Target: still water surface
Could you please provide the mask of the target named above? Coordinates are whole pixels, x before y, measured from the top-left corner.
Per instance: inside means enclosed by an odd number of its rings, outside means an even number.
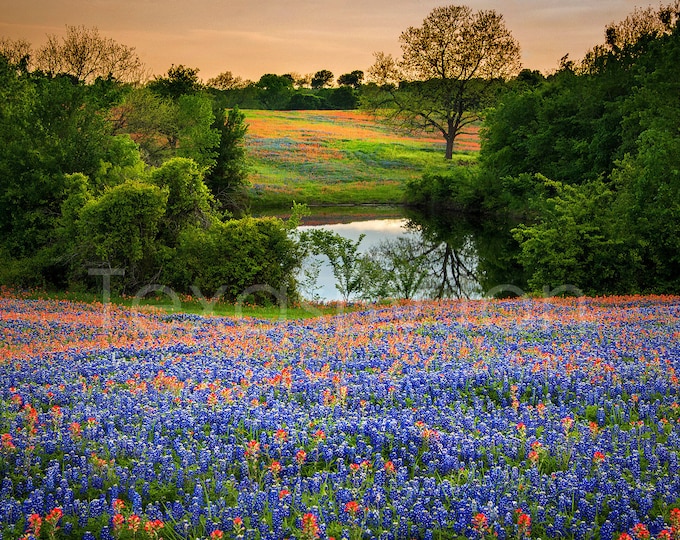
[[[402,236],[415,234],[405,228],[408,222],[407,218],[391,218],[387,219],[372,219],[361,221],[352,221],[345,223],[339,223],[313,226],[303,225],[299,227],[301,231],[320,228],[332,231],[355,242],[357,242],[363,233],[364,237],[359,246],[359,253],[367,253],[370,249],[383,241],[396,239]],[[331,301],[342,300],[342,296],[335,286],[336,282],[330,265],[325,258],[320,258],[321,262],[320,270],[316,284],[318,288],[314,291],[322,301]]]
[[[424,245],[437,246],[428,262],[433,273],[434,284],[427,296],[479,298],[488,294],[496,295],[507,291],[514,295],[525,286],[526,280],[515,259],[517,246],[511,232],[515,224],[498,219],[486,219],[458,214],[452,211],[442,210],[429,214],[398,207],[365,207],[311,208],[313,214],[304,218],[301,226],[302,230],[314,227],[326,228],[354,241],[365,234],[358,251],[365,253],[381,242],[404,237],[415,238]],[[342,296],[335,286],[335,280],[330,265],[321,257],[322,267],[313,290],[305,289],[301,291],[304,297],[311,299],[315,293],[320,301],[342,300]]]

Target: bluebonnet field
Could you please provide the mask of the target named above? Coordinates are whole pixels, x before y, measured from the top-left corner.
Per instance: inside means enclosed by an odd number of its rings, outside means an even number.
[[[273,322],[137,312],[121,308],[53,301],[32,301],[6,296],[0,299],[0,528],[3,540],[21,538],[382,538],[680,538],[680,385],[680,298],[650,297],[417,303],[297,322]]]

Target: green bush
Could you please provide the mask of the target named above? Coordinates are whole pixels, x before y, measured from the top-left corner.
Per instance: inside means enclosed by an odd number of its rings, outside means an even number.
[[[181,232],[170,278],[175,287],[185,291],[197,289],[205,296],[223,295],[226,300],[238,300],[247,291],[251,291],[247,296],[258,302],[271,302],[273,291],[280,295],[285,295],[291,300],[294,295],[294,273],[299,265],[299,256],[296,243],[288,236],[288,230],[282,220],[274,218],[246,218],[214,223],[209,229],[188,228]]]
[[[519,260],[529,275],[529,286],[535,291],[551,290],[564,285],[574,286],[587,294],[618,293],[633,292],[631,278],[632,261],[622,240],[615,234],[616,216],[609,210],[614,203],[616,195],[604,182],[597,181],[575,186],[545,180],[546,191],[552,194],[540,203],[537,221],[530,225],[521,225],[514,230],[516,240],[520,243]]]
[[[128,288],[145,283],[158,269],[159,263],[158,258],[160,247],[156,241],[166,210],[168,198],[168,190],[151,184],[132,181],[128,181],[106,191],[101,197],[88,201],[81,209],[78,223],[79,233],[78,250],[82,267],[103,266],[109,268],[124,268],[126,272],[124,282]]]
[[[322,99],[316,95],[298,92],[293,94],[288,104],[287,108],[291,110],[317,110],[322,109],[324,104]]]
[[[422,177],[408,181],[406,187],[406,202],[418,206],[451,206],[463,209],[473,209],[477,207],[480,200],[478,189],[478,169],[473,166],[461,166],[454,167],[448,174],[436,174],[426,173]]]

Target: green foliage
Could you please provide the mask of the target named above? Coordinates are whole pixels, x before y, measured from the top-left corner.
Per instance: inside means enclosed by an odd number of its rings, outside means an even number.
[[[505,96],[496,108],[487,115],[482,140],[481,162],[489,173],[500,178],[526,173],[533,174],[540,173],[555,180],[572,184],[596,179],[601,175],[610,173],[619,154],[621,137],[615,128],[621,120],[621,113],[614,104],[622,91],[621,87],[613,88],[603,77],[587,75],[578,76],[570,70],[563,70],[539,86]]]
[[[164,99],[155,94],[148,88],[142,86],[127,93],[120,107],[114,110],[113,126],[115,134],[122,134],[132,136],[139,147],[143,159],[149,166],[158,166],[166,159],[170,157],[179,137],[178,130],[175,122],[176,112],[176,105],[169,99]]]
[[[637,289],[646,292],[677,292],[680,287],[680,136],[665,130],[650,129],[641,135],[638,143],[639,149],[637,156],[627,156],[613,174],[621,190],[614,209],[620,217],[616,234],[626,239],[635,263]]]
[[[359,247],[365,235],[360,235],[357,242],[341,236],[335,232],[323,229],[311,229],[300,234],[300,244],[311,254],[317,256],[322,255],[327,258],[331,266],[336,282],[335,286],[342,296],[344,301],[348,301],[353,296],[357,296],[365,290],[368,276],[375,273],[368,266],[368,259],[359,253]]]
[[[81,172],[90,175],[97,171],[108,147],[107,125],[100,110],[89,99],[89,88],[69,77],[63,76],[51,78],[38,75],[19,74],[0,57],[0,243],[15,257],[25,257],[33,255],[40,249],[51,244],[64,192],[66,174]]]
[[[324,102],[322,98],[314,94],[310,93],[297,92],[292,95],[287,107],[289,110],[318,110],[324,108]]]
[[[110,138],[104,154],[101,159],[99,168],[94,174],[91,183],[92,189],[99,194],[104,189],[118,185],[128,180],[143,180],[147,174],[146,165],[142,159],[139,147],[128,135],[118,135]]]
[[[621,241],[615,237],[610,214],[605,210],[612,207],[615,195],[602,181],[596,181],[576,187],[545,179],[546,191],[553,194],[541,202],[538,221],[530,225],[521,225],[515,229],[515,236],[521,246],[519,260],[530,275],[528,282],[532,290],[541,291],[546,287],[550,290],[565,285],[573,286],[588,294],[625,292],[630,285],[629,276],[632,261],[625,256],[625,250]]]
[[[413,236],[401,236],[394,240],[382,242],[370,251],[368,260],[372,262],[373,272],[368,281],[370,296],[376,298],[383,298],[390,297],[394,298],[413,299],[425,294],[430,276],[428,265],[428,245],[420,240]]]
[[[556,75],[532,85],[518,85],[512,93],[507,94],[488,116],[483,134],[479,191],[487,208],[514,210],[523,215],[526,223],[515,230],[515,239],[521,244],[518,259],[528,274],[530,287],[538,291],[570,283],[588,293],[673,293],[680,287],[680,237],[678,199],[680,195],[680,134],[676,128],[680,123],[679,82],[676,69],[680,59],[680,31],[677,9],[672,17],[662,9],[655,27],[633,17],[609,29],[607,45],[595,48],[580,65],[565,60]],[[646,17],[657,17],[651,9],[641,13]]]
[[[206,183],[217,202],[220,209],[234,213],[242,213],[247,204],[245,188],[247,184],[248,167],[246,161],[246,151],[244,141],[248,126],[245,122],[245,115],[236,107],[227,112],[221,107],[215,116],[216,127],[219,132],[220,140],[214,166],[209,169],[205,178]]]
[[[156,239],[164,218],[168,201],[168,190],[151,184],[132,181],[127,181],[106,191],[101,197],[89,201],[81,208],[79,216],[79,239],[78,252],[84,265],[125,269],[125,283],[130,286],[139,285],[158,270],[158,257],[159,248]]]
[[[78,235],[78,223],[81,211],[93,198],[89,179],[83,173],[77,173],[66,176],[66,195],[64,201],[61,206],[61,214],[60,227],[58,231],[60,238],[66,244]]]
[[[174,158],[167,161],[160,167],[152,171],[150,175],[150,182],[168,192],[168,198],[161,231],[161,238],[164,244],[170,247],[174,247],[182,230],[189,227],[197,227],[208,228],[216,217],[213,210],[214,200],[203,180],[203,174],[196,163],[192,160],[184,158]]]
[[[462,165],[456,167],[445,173],[426,173],[421,177],[407,180],[405,197],[409,204],[424,206],[454,206],[460,208],[472,209],[477,208],[479,199],[477,176],[478,172],[476,167]]]
[[[178,136],[175,156],[189,158],[195,161],[199,166],[209,168],[214,166],[220,143],[220,132],[212,126],[215,119],[209,97],[201,95],[183,95],[177,101],[176,120]]]
[[[480,119],[483,112],[494,98],[498,87],[507,78],[515,74],[519,67],[519,46],[505,25],[503,17],[492,10],[472,11],[470,7],[450,5],[436,8],[424,19],[421,27],[410,27],[400,35],[402,55],[398,60],[382,53],[375,53],[376,61],[369,71],[375,83],[364,95],[363,106],[384,118],[388,122],[409,130],[424,131],[440,134],[446,141],[445,158],[451,160],[455,141],[466,126]]]
[[[149,166],[160,166],[165,160],[175,157],[185,157],[193,159],[202,167],[212,167],[215,163],[220,140],[220,132],[213,126],[215,119],[210,96],[202,94],[187,94],[172,98],[159,96],[148,88],[139,88],[128,93],[123,104],[117,110],[114,127],[117,134],[129,134],[140,147],[143,159]]]
[[[359,98],[357,92],[351,86],[341,86],[340,88],[334,89],[327,96],[326,101],[328,108],[332,109],[345,110],[356,109],[359,104]]]
[[[292,277],[300,262],[295,242],[289,237],[285,224],[277,218],[245,219],[216,222],[208,229],[188,228],[182,231],[173,265],[173,282],[184,291],[194,286],[206,297],[221,296],[228,300],[252,299],[271,303],[273,295],[294,296],[294,285]]]
[[[334,74],[330,71],[325,69],[316,72],[311,80],[311,87],[314,89],[318,89],[323,88],[332,84],[334,78]]]
[[[342,86],[350,86],[356,89],[360,88],[364,78],[364,72],[360,70],[354,70],[354,71],[340,75],[337,80],[338,84]]]
[[[278,110],[285,109],[290,101],[291,96],[293,92],[293,81],[291,77],[283,75],[281,76],[273,74],[265,74],[258,81],[257,86],[260,90],[259,98],[264,108],[272,110]]]
[[[202,87],[198,75],[198,68],[190,68],[180,64],[177,66],[171,65],[165,77],[157,77],[147,85],[150,90],[159,96],[165,98],[170,98],[176,100],[183,96],[191,95],[199,91]]]
[[[195,70],[180,65],[142,88],[119,84],[111,77],[54,76],[29,72],[26,60],[12,66],[3,55],[0,60],[0,283],[20,286],[73,287],[101,286],[86,276],[91,268],[124,269],[125,275],[112,284],[127,293],[168,276],[184,287],[178,292],[189,292],[196,279],[219,290],[217,278],[229,287],[231,297],[249,287],[264,284],[294,294],[293,271],[298,262],[296,247],[285,224],[274,220],[219,221],[219,210],[229,213],[245,184],[247,171],[243,140],[246,130],[243,114],[236,108],[226,113],[223,94],[204,91]],[[189,254],[205,249],[191,239],[213,239],[218,252],[236,256],[238,266],[223,265],[224,257],[201,258],[197,266],[184,264]],[[246,206],[241,194],[240,210]]]

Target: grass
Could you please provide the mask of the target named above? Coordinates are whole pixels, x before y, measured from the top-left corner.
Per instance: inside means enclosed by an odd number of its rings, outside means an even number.
[[[246,122],[249,126],[246,142],[251,162],[251,200],[253,208],[290,207],[292,200],[311,205],[376,204],[401,204],[406,181],[419,177],[426,172],[444,172],[457,162],[474,160],[478,149],[477,130],[461,135],[457,143],[458,152],[451,163],[444,159],[445,144],[442,139],[431,134],[415,135],[400,134],[380,123],[366,113],[355,111],[280,111],[246,110]]]
[[[360,302],[349,304],[341,302],[296,302],[281,306],[275,303],[268,305],[260,305],[245,303],[234,303],[222,301],[211,302],[209,298],[201,299],[185,295],[178,295],[172,298],[166,295],[155,295],[151,294],[142,298],[112,295],[107,301],[114,305],[138,308],[144,310],[156,310],[167,313],[177,313],[224,317],[275,320],[298,320],[330,315],[338,315],[365,309],[368,305]],[[45,300],[77,302],[92,304],[104,302],[102,294],[69,291],[59,292],[33,290],[20,292],[3,288],[0,292],[0,297],[22,298],[28,300]]]

